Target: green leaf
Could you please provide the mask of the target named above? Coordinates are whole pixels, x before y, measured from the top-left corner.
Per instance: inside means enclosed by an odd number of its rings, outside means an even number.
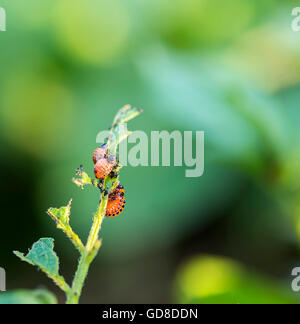
[[[70,220],[71,208],[72,198],[67,205],[60,208],[49,208],[47,212],[55,222],[58,229],[61,229],[69,238],[75,246],[80,252],[84,252],[84,248],[83,244],[77,234],[74,233],[70,225]]]
[[[125,123],[139,115],[142,111],[143,110],[133,107],[130,106],[130,105],[126,105],[120,109],[115,118],[113,123],[112,127],[115,127],[116,125],[121,123]]]
[[[57,227],[61,229],[64,229],[64,227],[68,227],[69,226],[69,222],[71,210],[71,206],[72,200],[70,200],[67,206],[62,207],[58,209],[59,208],[50,208],[48,209],[48,213],[57,223]]]
[[[70,290],[70,288],[65,281],[63,277],[59,275],[59,260],[56,254],[53,249],[54,249],[54,239],[50,238],[41,238],[38,242],[34,243],[31,249],[25,257],[23,253],[14,250],[14,254],[20,258],[21,260],[26,262],[32,265],[37,266],[50,278],[64,291],[66,292]]]
[[[127,137],[131,134],[131,132],[127,130],[127,127],[123,127],[127,122],[136,117],[142,112],[142,110],[134,107],[129,106],[131,105],[127,105],[122,108],[121,108],[117,114],[111,127],[109,140],[108,141],[108,151],[113,154],[115,154],[117,150],[118,145]]]
[[[82,172],[79,174],[77,174],[81,177],[79,178],[73,178],[72,181],[78,186],[83,190],[85,185],[89,185],[93,184],[92,180],[91,179],[86,172]]]
[[[8,292],[4,292],[0,294],[0,304],[57,304],[57,300],[55,296],[50,292],[46,290],[42,289],[32,291],[30,290],[17,290]]]
[[[38,266],[43,271],[56,276],[58,275],[59,261],[57,256],[53,249],[54,247],[54,239],[50,238],[41,238],[39,241],[33,244],[32,248],[26,256],[22,253],[14,250],[14,254],[18,256],[21,260],[29,263],[30,264]]]

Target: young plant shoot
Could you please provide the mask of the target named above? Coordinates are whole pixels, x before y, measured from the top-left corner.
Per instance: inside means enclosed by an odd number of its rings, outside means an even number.
[[[57,255],[54,251],[54,238],[42,238],[37,241],[26,255],[17,251],[13,251],[21,260],[38,267],[42,271],[66,294],[66,304],[78,304],[87,274],[90,266],[97,254],[101,245],[99,234],[104,217],[115,217],[122,213],[125,206],[125,191],[119,180],[119,172],[121,167],[116,156],[120,142],[128,136],[131,132],[121,133],[120,129],[127,129],[127,127],[121,127],[126,123],[141,113],[140,109],[133,108],[128,105],[120,109],[115,118],[109,131],[109,135],[105,142],[93,152],[92,157],[94,164],[94,170],[95,178],[91,178],[84,170],[81,165],[76,172],[77,177],[73,178],[73,182],[82,189],[87,185],[92,185],[100,191],[100,201],[96,212],[93,217],[93,221],[86,244],[84,245],[79,237],[73,230],[70,225],[71,207],[72,200],[69,201],[68,205],[60,208],[49,208],[47,212],[50,217],[54,220],[58,229],[62,230],[71,241],[80,254],[77,270],[71,285],[68,284],[64,278],[59,272],[59,260]]]

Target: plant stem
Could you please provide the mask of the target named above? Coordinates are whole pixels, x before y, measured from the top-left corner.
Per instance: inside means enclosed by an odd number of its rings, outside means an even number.
[[[97,240],[98,240],[98,236],[105,214],[108,197],[108,195],[104,196],[104,194],[102,194],[101,201],[99,205],[98,209],[95,215],[94,216],[94,220],[87,242],[86,247],[85,247],[87,251],[92,251],[93,247],[94,247]]]
[[[101,196],[101,201],[98,207],[98,209],[94,217],[93,225],[92,225],[84,252],[81,255],[76,273],[73,281],[72,288],[69,294],[67,294],[67,304],[78,304],[81,293],[85,280],[87,276],[90,265],[95,257],[100,247],[100,242],[98,238],[99,233],[105,214],[108,197],[103,194]]]
[[[100,201],[97,212],[96,212],[86,245],[82,251],[80,244],[74,244],[79,246],[80,256],[78,267],[75,275],[71,289],[67,293],[67,304],[78,304],[81,293],[90,265],[97,254],[101,244],[101,242],[98,237],[103,220],[105,216],[108,199],[107,188],[110,191],[114,189],[114,186],[118,183],[118,179],[107,179],[104,182]],[[130,120],[140,114],[143,110],[133,108],[129,105],[126,105],[118,112],[110,129],[110,134],[108,138],[107,147],[109,153],[115,154],[118,146],[122,140],[123,140],[131,133],[128,132],[126,127],[122,127],[123,131],[121,135],[119,126],[123,126]],[[81,174],[81,179],[73,179],[73,182],[83,188],[85,184],[95,184],[84,171]]]
[[[48,274],[47,274],[54,282],[58,287],[66,293],[66,295],[70,294],[71,290],[71,289],[67,283],[65,281],[63,277],[59,276],[51,276]]]
[[[81,255],[76,273],[74,278],[72,287],[71,292],[67,295],[67,299],[66,304],[78,304],[82,288],[88,272],[89,266],[90,265],[87,261],[87,254],[86,252]]]

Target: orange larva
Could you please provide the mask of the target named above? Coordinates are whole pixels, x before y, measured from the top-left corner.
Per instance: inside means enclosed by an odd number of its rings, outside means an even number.
[[[104,144],[102,145],[96,149],[94,150],[92,158],[93,158],[93,161],[95,165],[97,161],[106,157],[107,151],[107,144]]]
[[[109,162],[106,158],[102,158],[97,161],[94,168],[94,173],[96,178],[99,179],[103,179],[107,177],[110,173],[112,170],[114,166],[114,164]]]
[[[125,203],[124,192],[125,194],[124,188],[122,185],[118,185],[115,190],[109,195],[108,200],[106,211],[106,216],[109,217],[114,217],[119,215],[123,210],[125,206],[126,202]]]

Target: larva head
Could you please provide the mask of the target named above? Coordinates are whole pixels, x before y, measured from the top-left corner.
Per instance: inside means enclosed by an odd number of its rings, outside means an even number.
[[[105,143],[103,144],[95,150],[94,150],[92,158],[93,158],[93,161],[95,165],[97,161],[106,157],[107,153],[107,144]]]
[[[109,163],[115,166],[117,161],[116,156],[111,154],[112,155],[108,155],[106,158]]]
[[[119,195],[124,196],[125,193],[124,186],[120,184],[116,187],[116,189]]]

